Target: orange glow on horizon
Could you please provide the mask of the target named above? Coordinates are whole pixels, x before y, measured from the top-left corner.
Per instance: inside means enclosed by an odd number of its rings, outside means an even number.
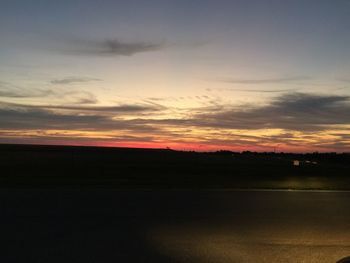
[[[222,150],[226,150],[234,152],[241,152],[245,151],[258,152],[275,152],[295,153],[320,152],[329,152],[329,151],[322,149],[302,147],[291,147],[287,145],[279,147],[275,149],[274,146],[253,146],[231,145],[204,144],[192,143],[170,142],[167,143],[163,142],[137,142],[133,141],[123,142],[98,142],[90,141],[88,142],[67,141],[64,142],[60,141],[49,140],[51,141],[46,141],[34,142],[30,144],[45,145],[72,146],[103,147],[127,148],[144,149],[168,149],[182,151],[210,152],[213,152]]]
[[[180,130],[173,130],[169,133],[165,132],[156,137],[150,139],[144,137],[148,134],[134,134],[135,139],[126,140],[128,133],[121,131],[97,131],[71,130],[6,130],[0,131],[0,135],[4,138],[3,143],[22,143],[26,144],[59,145],[88,146],[142,148],[153,148],[164,149],[168,148],[176,150],[193,151],[204,152],[209,151],[228,150],[238,152],[246,151],[263,152],[299,152],[340,152],[339,150],[327,145],[338,139],[335,132],[330,131],[311,134],[299,132],[295,132],[291,138],[287,138],[281,142],[280,135],[283,135],[284,130],[230,130],[223,130],[219,131],[211,130],[200,130],[184,131]],[[278,139],[274,143],[274,138]],[[333,135],[327,135],[328,133]]]

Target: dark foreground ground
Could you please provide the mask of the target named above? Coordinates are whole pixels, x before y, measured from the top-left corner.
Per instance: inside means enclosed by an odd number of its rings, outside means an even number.
[[[302,155],[266,153],[262,154],[221,152],[215,153],[180,152],[168,150],[117,149],[109,148],[8,145],[0,145],[0,262],[12,263],[19,262],[60,262],[94,262],[98,263],[111,262],[213,262],[217,263],[226,262],[242,263],[267,262],[332,263],[343,257],[350,255],[350,191],[280,191],[284,189],[350,189],[350,163],[349,154],[316,154]],[[302,166],[296,167],[292,165],[293,160],[299,160]],[[265,189],[280,189],[275,191]]]
[[[52,146],[8,145],[0,145],[0,188],[17,187],[51,187],[56,188],[75,187],[127,189],[208,189],[259,188],[292,189],[350,189],[350,154],[309,154],[253,153],[249,152],[241,153],[224,152],[208,153],[184,152],[162,149],[138,149],[116,148],[80,147]],[[293,166],[293,160],[300,160],[300,167]]]
[[[50,262],[94,262],[98,263],[113,262],[211,262],[219,263],[224,262],[251,263],[255,262],[316,263],[332,263],[343,257],[350,255],[350,193],[342,192],[248,191],[153,191],[118,191],[110,189],[61,190],[10,189],[0,191],[0,237],[1,245],[0,262],[25,262],[29,263]]]

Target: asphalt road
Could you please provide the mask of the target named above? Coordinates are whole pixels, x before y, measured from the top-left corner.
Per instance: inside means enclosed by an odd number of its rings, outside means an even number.
[[[283,262],[332,263],[350,254],[350,193],[344,192],[241,191],[124,191],[102,190],[15,190],[0,190],[0,262],[85,262],[213,262],[217,263],[226,262]]]

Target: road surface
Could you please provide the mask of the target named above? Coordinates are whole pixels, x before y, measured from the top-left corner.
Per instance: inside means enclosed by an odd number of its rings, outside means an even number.
[[[196,262],[243,262],[283,262],[332,263],[350,254],[350,192],[268,191],[126,191],[104,190],[16,190],[2,189],[0,193],[0,238],[1,244],[0,262],[85,262]]]

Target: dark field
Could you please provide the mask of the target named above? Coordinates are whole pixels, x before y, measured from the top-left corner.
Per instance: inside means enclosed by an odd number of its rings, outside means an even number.
[[[287,191],[280,189],[350,189],[349,166],[349,155],[323,154],[301,155],[265,153],[233,153],[229,152],[203,153],[173,151],[111,148],[8,145],[0,145],[1,182],[0,193],[0,225],[2,249],[0,262],[99,262],[179,262],[251,263],[255,262],[318,263],[334,263],[339,259],[350,255],[350,193],[346,191],[311,191],[307,190]],[[301,167],[292,166],[292,160],[301,160]]]
[[[177,191],[155,190],[151,191],[131,190],[124,191],[111,189],[77,189],[73,190],[51,189],[13,189],[0,191],[0,225],[2,249],[0,255],[0,262],[13,263],[47,263],[68,263],[83,262],[92,263],[133,262],[162,263],[166,262],[181,263],[256,263],[336,263],[339,259],[350,255],[350,193],[340,192],[274,191]]]
[[[168,149],[139,149],[117,148],[79,147],[54,146],[11,145],[0,145],[0,158],[1,172],[0,181],[1,187],[107,187],[126,189],[133,188],[148,189],[167,188],[182,189],[201,189],[264,188],[295,189],[350,189],[350,154],[308,154],[256,153],[248,152],[240,153],[226,152],[204,153],[173,151]],[[297,167],[292,165],[293,160],[301,160],[301,165]]]

